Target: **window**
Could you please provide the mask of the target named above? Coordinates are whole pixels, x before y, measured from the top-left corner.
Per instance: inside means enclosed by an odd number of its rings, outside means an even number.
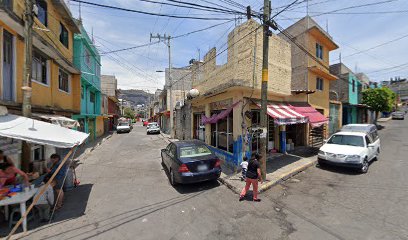
[[[180,149],[180,157],[183,158],[188,158],[206,156],[210,155],[213,153],[204,145],[194,145],[196,146],[192,146],[182,147]]]
[[[59,89],[65,92],[69,93],[70,89],[69,75],[65,71],[60,68],[59,71]]]
[[[355,92],[355,80],[352,80],[352,92]]]
[[[317,77],[316,80],[316,90],[318,90],[323,91],[324,85],[323,86],[324,82],[323,79],[319,77]]]
[[[364,147],[364,138],[360,136],[346,135],[333,135],[327,143],[329,144],[346,145],[351,146]]]
[[[85,48],[85,62],[87,66],[91,69],[91,57],[89,52],[88,49]]]
[[[7,9],[12,10],[13,8],[13,0],[3,0],[3,6]]]
[[[36,3],[36,4],[38,8],[38,13],[37,17],[40,22],[45,26],[47,26],[47,4],[45,0],[37,0]]]
[[[48,85],[48,76],[47,78],[48,72],[47,59],[36,52],[33,53],[32,66],[32,70],[31,72],[32,76],[32,80],[43,84]]]
[[[232,112],[225,118],[220,120],[216,123],[212,124],[211,125],[212,134],[211,145],[215,147],[232,153],[233,151],[233,136],[232,132],[233,126],[233,114]],[[214,111],[211,115],[221,113],[218,111]]]
[[[67,30],[63,24],[61,22],[60,25],[60,34],[59,39],[60,37],[60,41],[67,49],[69,46],[69,34]]]
[[[368,147],[369,144],[371,144],[371,142],[368,136],[365,136],[365,140]]]
[[[90,102],[95,103],[95,93],[91,92],[90,93]]]
[[[319,59],[323,59],[323,46],[318,43],[316,43],[316,57],[321,58]]]
[[[44,154],[45,156],[44,152],[45,152],[44,146],[40,145],[34,145],[32,148],[32,157],[33,161],[39,161],[44,160]]]

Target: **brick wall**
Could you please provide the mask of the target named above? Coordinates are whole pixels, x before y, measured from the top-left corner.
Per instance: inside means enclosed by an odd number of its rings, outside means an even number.
[[[255,20],[250,20],[236,28],[228,34],[228,52],[227,63],[220,65],[216,64],[216,57],[217,52],[215,48],[211,49],[204,57],[204,62],[200,67],[201,71],[193,71],[193,87],[198,89],[202,94],[221,85],[225,85],[231,82],[239,83],[239,86],[261,88],[262,64],[262,27],[255,31],[260,25]],[[270,37],[269,58],[269,74],[268,91],[289,96],[291,89],[290,83],[291,81],[291,47],[289,43],[274,34]],[[254,72],[254,60],[256,61],[255,70],[255,81],[253,80]],[[255,47],[256,49],[256,57],[254,58]]]

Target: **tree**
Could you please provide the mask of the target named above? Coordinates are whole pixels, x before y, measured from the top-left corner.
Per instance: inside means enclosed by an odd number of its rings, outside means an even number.
[[[128,118],[133,120],[135,117],[135,112],[130,108],[125,108],[124,111],[124,117]]]
[[[362,102],[372,108],[375,112],[375,122],[377,119],[378,113],[381,112],[388,112],[392,111],[393,107],[394,107],[396,98],[396,94],[391,90],[389,88],[383,87],[382,88],[368,89],[363,91],[363,95]]]

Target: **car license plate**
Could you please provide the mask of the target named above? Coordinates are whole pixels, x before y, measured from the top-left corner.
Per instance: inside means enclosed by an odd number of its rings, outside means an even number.
[[[197,170],[201,172],[203,171],[207,171],[208,170],[208,166],[206,165],[198,165]]]

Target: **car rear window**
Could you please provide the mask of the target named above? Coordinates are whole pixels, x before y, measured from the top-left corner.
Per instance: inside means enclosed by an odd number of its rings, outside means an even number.
[[[129,123],[127,122],[121,122],[117,125],[122,126],[129,126]]]
[[[192,146],[180,147],[180,157],[183,158],[195,157],[211,155],[213,153],[204,145],[194,145],[196,146]]]

